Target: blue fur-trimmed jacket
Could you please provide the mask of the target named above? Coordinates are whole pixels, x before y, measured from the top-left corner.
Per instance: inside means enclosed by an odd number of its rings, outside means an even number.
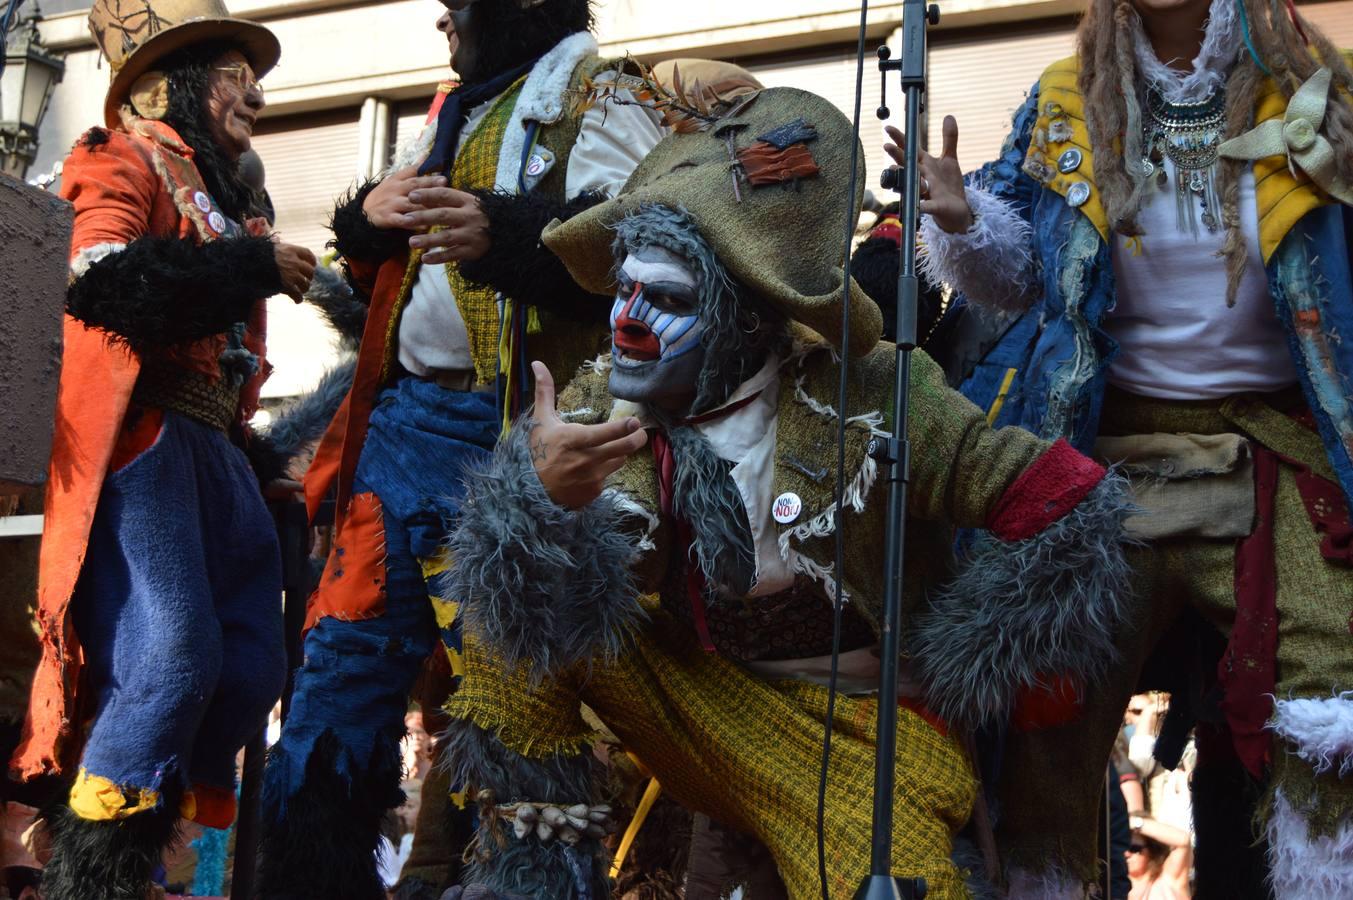
[[[1111,239],[1092,179],[1092,161],[1075,82],[1077,63],[1074,57],[1049,67],[1014,117],[1013,128],[999,157],[969,176],[969,183],[1008,203],[1030,226],[1038,290],[1032,307],[1021,315],[960,385],[960,391],[984,409],[994,410],[994,425],[1018,425],[1048,439],[1064,437],[1082,452],[1089,452],[1097,436],[1108,371],[1119,348],[1100,326],[1116,301]],[[1303,391],[1344,494],[1353,508],[1353,277],[1349,252],[1353,233],[1353,209],[1333,202],[1303,177],[1292,177],[1282,157],[1271,157],[1254,163],[1262,248],[1275,311],[1284,328]],[[1282,117],[1286,101],[1273,87],[1258,97],[1255,122]],[[1046,136],[1049,113],[1069,120],[1071,139],[1040,146],[1034,135]],[[1085,157],[1077,172],[1064,177],[1055,168],[1058,155],[1074,145]],[[1078,180],[1091,183],[1090,199],[1077,209],[1064,196]]]

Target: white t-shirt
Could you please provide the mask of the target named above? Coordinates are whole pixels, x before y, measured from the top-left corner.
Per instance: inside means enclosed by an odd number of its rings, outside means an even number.
[[[1167,399],[1212,399],[1246,391],[1274,391],[1296,383],[1297,375],[1281,323],[1277,319],[1259,246],[1254,177],[1247,166],[1242,174],[1239,201],[1242,229],[1250,253],[1233,308],[1226,305],[1226,262],[1220,255],[1226,230],[1208,231],[1200,224],[1197,238],[1177,225],[1173,162],[1166,160],[1170,183],[1148,193],[1138,220],[1143,230],[1140,254],[1135,256],[1127,239],[1112,234],[1117,301],[1101,325],[1121,346],[1109,370],[1108,381],[1133,393]]]

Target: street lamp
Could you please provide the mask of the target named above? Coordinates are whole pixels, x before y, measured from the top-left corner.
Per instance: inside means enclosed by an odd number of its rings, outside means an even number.
[[[24,19],[6,40],[4,69],[0,77],[0,170],[21,180],[37,154],[38,130],[56,84],[61,80],[65,66],[62,59],[50,53],[43,44],[38,29],[40,15],[36,10]]]

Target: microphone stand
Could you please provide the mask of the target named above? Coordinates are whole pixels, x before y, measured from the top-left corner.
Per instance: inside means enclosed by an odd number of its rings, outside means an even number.
[[[911,355],[917,344],[917,313],[919,285],[916,273],[916,237],[918,225],[919,176],[916,165],[921,110],[926,84],[926,28],[938,22],[939,8],[922,0],[903,0],[902,60],[892,61],[888,46],[879,47],[878,54],[886,98],[887,73],[900,70],[906,106],[905,149],[906,166],[884,173],[883,187],[901,191],[902,227],[897,305],[897,338],[892,437],[871,439],[867,453],[886,468],[889,487],[885,552],[885,598],[882,622],[881,675],[878,711],[870,874],[854,895],[857,900],[921,900],[927,893],[925,878],[895,878],[891,873],[891,861],[900,648],[900,625],[907,498],[910,469],[910,448],[907,436]],[[884,104],[878,110],[879,119],[887,119],[889,110]]]

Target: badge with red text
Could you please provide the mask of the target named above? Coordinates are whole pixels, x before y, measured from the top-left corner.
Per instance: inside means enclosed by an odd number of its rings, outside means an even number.
[[[802,501],[796,493],[786,492],[775,498],[772,512],[774,520],[778,523],[787,524],[796,520],[802,512]]]

